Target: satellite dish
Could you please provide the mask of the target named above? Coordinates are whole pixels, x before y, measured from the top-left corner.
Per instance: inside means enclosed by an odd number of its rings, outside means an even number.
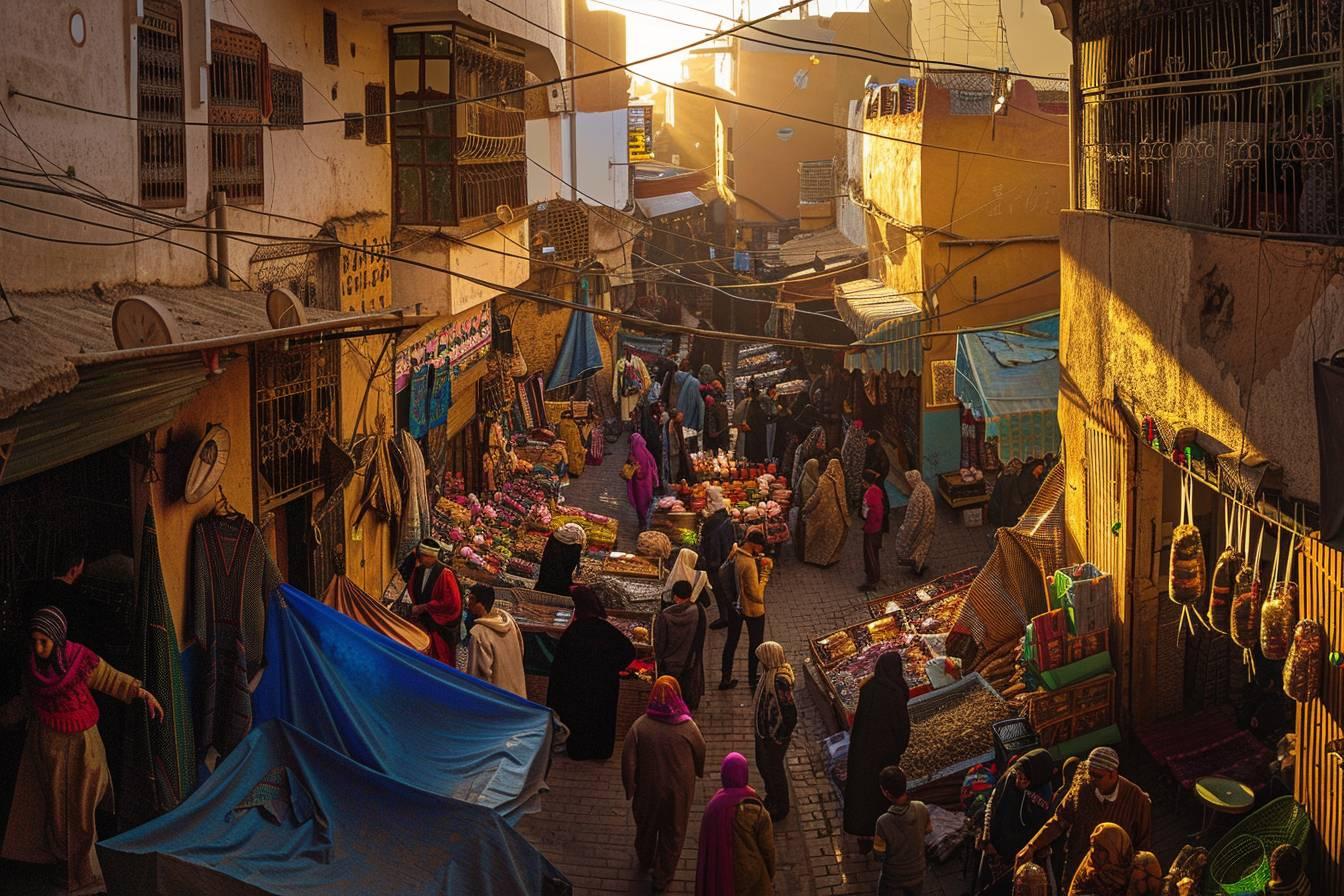
[[[776,134],[778,139],[783,142],[787,142],[794,136],[795,132],[794,128],[788,127],[782,127],[777,130]]]
[[[278,287],[271,290],[266,299],[266,305],[267,315],[272,328],[277,329],[299,326],[306,322],[306,312],[303,304],[292,291],[284,287]]]
[[[228,431],[222,426],[216,424],[209,427],[195,451],[188,472],[183,497],[186,503],[196,503],[213,491],[223,474],[230,452],[230,437]]]
[[[142,295],[134,295],[119,300],[114,307],[112,319],[114,342],[118,349],[130,349],[173,344],[183,341],[177,321],[167,306],[155,299]]]
[[[513,208],[507,204],[501,204],[496,207],[495,212],[496,215],[502,223],[506,224],[510,223],[514,220],[515,216]]]

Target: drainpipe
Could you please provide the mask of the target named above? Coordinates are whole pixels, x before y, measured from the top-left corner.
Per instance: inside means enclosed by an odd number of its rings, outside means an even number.
[[[570,80],[568,84],[570,91],[570,101],[573,107],[568,111],[569,120],[570,188],[571,200],[578,201],[580,197],[578,185],[579,175],[577,168],[577,100],[576,81]],[[568,73],[571,80],[576,73],[575,44],[574,5],[582,0],[566,0],[566,32],[569,39],[566,42],[566,50]]]

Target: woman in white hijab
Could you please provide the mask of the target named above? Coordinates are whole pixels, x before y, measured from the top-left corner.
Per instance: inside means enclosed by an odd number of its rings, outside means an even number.
[[[691,602],[708,607],[710,593],[709,580],[707,572],[696,569],[699,557],[695,551],[684,548],[677,553],[667,578],[662,598],[663,607],[672,603],[671,589],[677,582],[686,581],[690,583],[692,588]]]
[[[547,541],[541,559],[536,590],[555,594],[568,596],[570,587],[581,560],[586,542],[586,531],[576,523],[566,523],[558,528]]]

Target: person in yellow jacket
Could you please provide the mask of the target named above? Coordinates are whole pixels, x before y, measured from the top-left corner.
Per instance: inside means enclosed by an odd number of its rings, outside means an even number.
[[[743,544],[734,547],[730,555],[733,559],[739,608],[738,616],[729,623],[723,652],[721,690],[731,689],[739,683],[732,676],[733,661],[744,622],[748,632],[748,674],[750,687],[755,690],[758,677],[758,660],[755,653],[757,647],[764,641],[765,609],[764,593],[774,561],[764,556],[766,541],[763,531],[755,530],[749,532]]]

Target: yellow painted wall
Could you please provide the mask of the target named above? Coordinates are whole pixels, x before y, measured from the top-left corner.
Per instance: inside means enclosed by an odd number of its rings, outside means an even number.
[[[1286,490],[1294,497],[1316,502],[1319,495],[1319,466],[1311,362],[1344,342],[1344,278],[1339,275],[1344,251],[1319,245],[1278,241],[1262,246],[1255,237],[1212,233],[1094,213],[1067,212],[1062,219],[1061,399],[1059,416],[1070,482],[1083,483],[1083,424],[1096,404],[1110,400],[1117,390],[1167,420],[1187,422],[1237,451],[1245,425],[1245,448],[1261,452],[1284,468]],[[1069,536],[1079,542],[1085,521],[1081,488],[1067,491]]]
[[[568,0],[573,8],[573,48],[576,72],[589,72],[612,67],[612,60],[624,61],[626,57],[626,22],[623,13],[608,9],[590,9],[586,0]],[[619,70],[606,75],[581,79],[573,83],[575,107],[578,112],[598,112],[624,110],[628,104],[629,74]]]
[[[213,512],[216,495],[211,495],[195,504],[187,504],[180,498],[187,467],[175,461],[183,455],[188,459],[210,424],[221,424],[229,431],[230,453],[221,482],[230,503],[254,522],[250,373],[248,359],[244,355],[229,363],[224,373],[205,386],[190,403],[181,410],[170,426],[157,432],[156,448],[161,451],[171,448],[174,463],[168,464],[164,454],[156,454],[156,467],[162,479],[150,487],[158,534],[159,549],[169,602],[181,642],[187,627],[190,588],[192,527],[197,520]]]

